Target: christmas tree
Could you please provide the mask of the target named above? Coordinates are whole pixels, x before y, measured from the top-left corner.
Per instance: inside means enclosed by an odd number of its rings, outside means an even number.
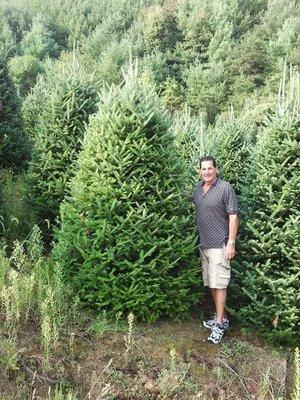
[[[20,109],[20,101],[15,88],[9,75],[7,64],[7,54],[2,52],[0,55],[0,168],[11,168],[15,170],[18,170],[24,166],[27,160],[29,151],[27,138],[24,132],[22,119]]]
[[[28,203],[36,210],[38,223],[46,219],[52,225],[58,214],[60,204],[64,197],[67,183],[72,175],[72,167],[80,149],[89,116],[97,110],[98,104],[97,86],[93,79],[87,77],[79,65],[75,63],[70,67],[56,71],[49,70],[45,81],[38,83],[40,89],[37,93],[42,92],[44,103],[41,110],[41,104],[36,105],[36,96],[31,96],[28,100],[33,102],[32,107],[27,102],[25,111],[29,114],[31,110],[41,111],[37,117],[37,121],[29,127],[31,138],[34,143],[33,152],[28,175]],[[46,235],[52,234],[46,229],[46,225],[40,225]],[[43,82],[45,87],[41,88]]]
[[[78,160],[78,169],[70,187],[70,194],[61,207],[61,224],[56,233],[57,244],[54,249],[54,259],[61,263],[67,279],[71,281],[84,304],[97,310],[104,309],[113,313],[131,311],[142,320],[153,321],[163,316],[178,317],[186,314],[191,304],[199,299],[198,281],[198,263],[195,251],[196,241],[193,219],[188,213],[182,190],[185,184],[185,173],[172,135],[169,130],[169,122],[154,89],[139,82],[132,70],[127,76],[123,87],[114,87],[103,93],[99,112],[92,120]]]
[[[249,185],[247,193],[247,217],[243,241],[242,255],[244,260],[241,270],[243,277],[242,288],[248,300],[248,304],[243,306],[239,311],[238,315],[243,322],[259,330],[275,340],[287,343],[292,343],[296,341],[299,333],[300,267],[299,263],[300,225],[299,195],[300,183],[300,149],[299,145],[300,133],[299,98],[293,88],[299,87],[299,76],[294,76],[290,83],[292,96],[288,99],[281,93],[277,115],[270,117],[268,124],[258,137],[256,148],[253,157]]]

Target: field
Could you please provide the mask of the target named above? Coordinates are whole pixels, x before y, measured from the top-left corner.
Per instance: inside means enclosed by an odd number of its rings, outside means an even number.
[[[226,338],[220,346],[213,345],[206,341],[208,331],[201,326],[201,320],[198,316],[182,322],[161,321],[154,324],[137,324],[135,320],[128,317],[128,321],[120,319],[108,320],[104,314],[94,319],[85,315],[77,316],[77,323],[67,329],[56,344],[50,357],[46,359],[40,344],[39,333],[36,329],[36,324],[28,323],[20,329],[15,347],[10,339],[2,335],[0,354],[1,369],[3,370],[0,386],[1,399],[107,399],[114,400],[171,399],[193,400],[191,399],[273,400],[288,399],[292,393],[294,373],[291,350],[274,348],[257,335],[242,333],[236,323],[232,323]]]

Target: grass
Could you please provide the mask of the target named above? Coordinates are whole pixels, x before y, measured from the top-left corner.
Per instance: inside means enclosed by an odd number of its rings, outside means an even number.
[[[126,316],[119,315],[112,321],[105,312],[95,316],[79,311],[77,299],[70,296],[68,289],[62,283],[59,265],[52,266],[42,255],[39,231],[35,228],[24,244],[17,242],[9,257],[3,248],[0,253],[0,365],[3,377],[0,381],[1,400],[63,400],[142,400],[153,399],[169,400],[173,399],[190,400],[198,399],[243,400],[251,399],[268,400],[284,400],[287,395],[286,381],[287,361],[284,353],[267,345],[259,336],[244,334],[234,323],[226,339],[217,347],[206,342],[208,334],[196,316],[185,322],[160,321],[154,324],[137,324],[133,314]],[[295,354],[295,372],[293,400],[299,400],[299,350]]]
[[[45,355],[41,346],[38,327],[32,322],[23,327],[23,331],[18,333],[17,343],[13,344],[4,358],[0,359],[5,366],[5,377],[0,386],[2,394],[8,395],[7,399],[31,399],[33,391],[36,399],[104,399],[108,400],[169,399],[221,399],[244,400],[256,398],[264,400],[285,399],[285,373],[286,361],[284,355],[273,355],[273,349],[262,344],[259,338],[252,337],[251,342],[241,335],[237,328],[233,329],[228,338],[219,346],[213,346],[206,342],[207,332],[200,328],[197,319],[179,323],[161,321],[153,326],[142,324],[133,332],[128,323],[127,332],[115,332],[113,328],[114,322],[110,320],[109,327],[100,336],[89,329],[91,320],[82,318],[82,323],[76,331],[61,333],[56,347],[51,350],[48,359],[49,366],[45,369]],[[22,353],[17,352],[22,346]]]

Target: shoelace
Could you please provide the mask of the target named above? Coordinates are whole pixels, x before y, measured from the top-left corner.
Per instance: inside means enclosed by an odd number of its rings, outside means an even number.
[[[221,328],[217,327],[215,327],[212,332],[212,337],[214,338],[218,338],[223,334],[223,330]]]

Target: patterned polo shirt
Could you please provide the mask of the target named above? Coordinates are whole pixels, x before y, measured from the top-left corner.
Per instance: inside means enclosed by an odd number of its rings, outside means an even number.
[[[227,244],[229,233],[229,214],[238,214],[238,205],[235,192],[230,183],[218,178],[215,182],[205,194],[202,187],[204,183],[203,181],[199,181],[194,191],[193,198],[196,210],[196,221],[200,242],[200,247],[205,249],[208,248],[222,248],[224,244]]]

